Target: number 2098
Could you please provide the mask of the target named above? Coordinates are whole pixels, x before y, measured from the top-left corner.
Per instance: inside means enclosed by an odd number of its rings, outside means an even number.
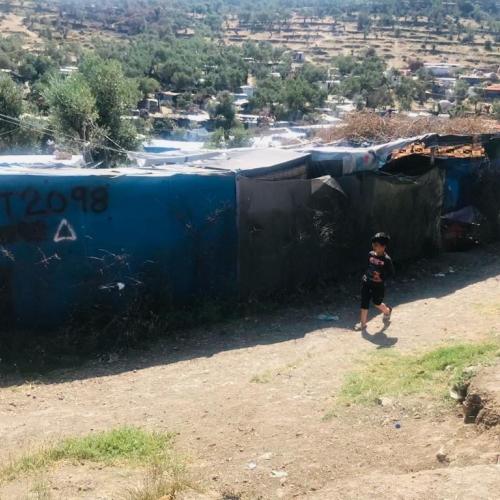
[[[57,190],[53,190],[45,194],[33,188],[28,188],[18,193],[10,192],[0,192],[0,199],[3,199],[5,211],[8,216],[12,215],[12,198],[19,196],[24,203],[24,216],[39,216],[64,213],[72,201],[77,204],[80,209],[84,212],[101,213],[107,210],[109,203],[109,195],[107,187],[88,188],[83,186],[78,186],[71,189],[71,191],[67,194]]]

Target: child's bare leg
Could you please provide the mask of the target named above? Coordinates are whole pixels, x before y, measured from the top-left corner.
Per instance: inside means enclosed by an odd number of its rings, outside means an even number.
[[[362,328],[365,328],[367,324],[368,314],[368,309],[361,309],[360,318],[360,323]]]
[[[385,303],[381,303],[380,305],[375,305],[375,307],[385,315],[390,315],[391,311],[391,308],[386,305]]]

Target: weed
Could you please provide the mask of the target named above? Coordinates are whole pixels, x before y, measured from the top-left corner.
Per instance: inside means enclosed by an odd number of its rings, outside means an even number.
[[[350,375],[347,379],[341,391],[339,399],[341,403],[356,403],[367,404],[374,403],[377,398],[384,396],[398,397],[425,393],[435,398],[447,398],[449,384],[459,384],[464,382],[471,374],[465,369],[471,365],[487,364],[500,355],[500,343],[495,341],[488,342],[460,344],[438,348],[422,354],[413,354],[403,355],[393,351],[378,352],[370,358],[364,368]]]
[[[157,460],[152,463],[148,470],[143,484],[137,488],[128,490],[124,496],[125,500],[148,500],[169,499],[175,499],[179,493],[188,489],[196,489],[187,478],[184,464],[172,455],[161,460]]]
[[[273,374],[271,370],[267,370],[259,374],[255,375],[251,378],[250,382],[255,383],[264,384],[272,382]]]
[[[173,442],[172,434],[145,431],[134,427],[122,427],[109,431],[101,432],[82,437],[64,439],[59,443],[42,449],[34,453],[27,454],[14,461],[9,465],[0,470],[0,480],[11,479],[22,473],[35,472],[44,469],[57,462],[68,460],[100,462],[106,464],[123,463],[129,463],[138,465],[148,463],[152,460],[167,456],[171,450]]]
[[[30,489],[29,495],[26,498],[26,500],[51,500],[53,497],[50,490],[50,485],[44,476],[39,476],[34,482]]]

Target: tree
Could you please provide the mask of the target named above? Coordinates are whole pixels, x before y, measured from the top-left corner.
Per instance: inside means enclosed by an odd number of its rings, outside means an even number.
[[[80,68],[80,72],[72,75],[64,80],[59,77],[52,78],[44,94],[49,106],[52,121],[57,131],[57,137],[60,142],[70,142],[73,147],[77,144],[86,143],[92,159],[113,163],[125,157],[125,152],[137,148],[137,132],[130,120],[125,120],[124,116],[130,108],[135,106],[140,97],[137,81],[126,78],[119,63],[115,61],[106,61],[96,56],[85,59]]]
[[[225,132],[226,140],[229,136],[228,131],[234,126],[236,113],[233,96],[227,91],[218,94],[216,102],[209,110],[211,117],[215,120],[216,128],[222,128]]]
[[[461,79],[458,79],[455,85],[455,95],[458,101],[463,101],[467,96],[469,88],[469,86],[465,80]]]
[[[341,91],[345,97],[352,98],[357,95],[362,95],[367,107],[374,108],[391,105],[393,101],[391,92],[385,74],[386,65],[384,61],[378,57],[374,50],[368,49],[360,58],[356,60],[349,74],[343,80],[341,86]]]
[[[484,46],[485,50],[490,51],[492,51],[492,42],[491,40],[487,40],[484,42]]]
[[[0,112],[3,116],[0,117],[0,150],[15,152],[23,152],[32,151],[39,148],[43,133],[37,130],[37,124],[28,121],[22,117],[25,107],[22,90],[12,79],[9,75],[0,74]]]
[[[138,80],[138,87],[140,91],[145,98],[149,95],[160,90],[161,86],[158,80],[149,77],[145,77]]]
[[[252,145],[252,134],[241,125],[233,127],[230,131],[229,136],[229,142],[228,147],[233,148],[237,148],[248,147]]]
[[[10,57],[4,52],[0,50],[0,69],[11,69],[15,66],[12,61]]]
[[[371,20],[370,15],[366,12],[361,12],[358,14],[357,23],[357,30],[361,32],[368,32],[371,26]]]
[[[416,87],[415,83],[412,79],[408,78],[402,77],[399,82],[395,89],[395,93],[399,101],[401,109],[408,111],[411,110],[411,106],[416,94]]]
[[[206,145],[209,149],[229,148],[239,148],[252,146],[252,134],[240,124],[235,126],[226,132],[221,128],[217,129],[211,136]]]
[[[81,141],[86,142],[92,138],[94,124],[98,116],[96,108],[96,102],[89,85],[85,78],[80,74],[73,74],[66,79],[58,78],[53,78],[45,92],[44,97],[48,103],[51,114],[51,120],[56,130],[56,136],[58,141],[75,148],[80,149],[81,145]]]
[[[351,56],[340,56],[335,59],[335,61],[338,69],[341,75],[343,76],[347,75],[352,72],[355,67],[357,63],[355,58]]]
[[[0,74],[0,112],[4,115],[10,117],[10,121],[4,117],[0,117],[0,145],[2,149],[7,148],[15,142],[15,136],[19,128],[17,123],[23,111],[23,96],[21,91],[10,77],[11,76]]]
[[[120,63],[116,61],[106,61],[98,57],[90,57],[83,61],[80,70],[88,85],[95,100],[95,105],[97,113],[96,124],[100,129],[101,135],[106,139],[107,147],[119,148],[126,150],[134,150],[137,145],[137,134],[130,122],[122,118],[131,108],[135,107],[140,97],[137,82],[124,76]],[[116,159],[117,155],[103,152],[99,156],[105,156],[108,160]]]

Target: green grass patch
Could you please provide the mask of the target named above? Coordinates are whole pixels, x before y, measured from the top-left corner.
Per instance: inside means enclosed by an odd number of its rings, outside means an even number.
[[[500,356],[500,342],[493,341],[478,343],[466,343],[442,347],[420,354],[403,354],[393,351],[380,351],[370,356],[364,367],[348,376],[339,396],[339,402],[344,403],[371,404],[381,397],[398,397],[422,394],[426,394],[438,398],[445,398],[449,396],[448,388],[454,384],[465,382],[472,374],[465,368],[475,365],[485,365]]]
[[[100,432],[82,437],[67,438],[56,444],[44,448],[36,452],[25,455],[0,470],[0,480],[11,479],[22,473],[29,473],[38,471],[61,461],[75,461],[79,462],[86,461],[97,462],[109,465],[119,463],[128,463],[134,465],[140,465],[163,459],[172,453],[173,435],[169,433],[152,432],[133,427],[122,427],[108,431]]]

